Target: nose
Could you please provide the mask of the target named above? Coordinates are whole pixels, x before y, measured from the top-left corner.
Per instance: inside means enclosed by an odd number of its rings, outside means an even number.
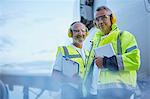
[[[81,29],[78,33],[80,36],[82,33]]]
[[[100,24],[104,23],[103,22],[103,20],[99,19],[98,22]]]
[[[103,20],[99,20],[97,23],[97,24],[100,29],[103,24],[104,26],[104,24]]]

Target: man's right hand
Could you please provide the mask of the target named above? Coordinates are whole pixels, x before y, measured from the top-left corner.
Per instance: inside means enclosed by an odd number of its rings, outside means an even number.
[[[101,57],[96,57],[95,60],[95,62],[98,68],[102,68],[103,66],[103,58]]]

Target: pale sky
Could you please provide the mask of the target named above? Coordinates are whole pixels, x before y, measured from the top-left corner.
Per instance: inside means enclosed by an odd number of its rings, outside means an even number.
[[[34,61],[40,60],[47,61],[53,61],[55,58],[57,47],[60,45],[64,45],[70,43],[71,39],[70,41],[67,36],[67,31],[69,27],[69,25],[73,22],[74,0],[7,0],[3,0],[1,1],[0,2],[0,64],[7,63],[15,62]]]

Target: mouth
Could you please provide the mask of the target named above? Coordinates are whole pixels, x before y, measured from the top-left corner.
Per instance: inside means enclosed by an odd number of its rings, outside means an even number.
[[[77,35],[76,38],[76,40],[81,42],[84,41],[85,35]]]
[[[78,39],[83,37],[81,35],[77,35],[76,38]]]
[[[100,24],[99,27],[101,28],[105,28],[105,25],[104,24]]]

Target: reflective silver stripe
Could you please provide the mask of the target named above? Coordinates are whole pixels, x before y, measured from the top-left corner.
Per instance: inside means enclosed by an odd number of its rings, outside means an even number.
[[[117,58],[117,62],[119,70],[123,70],[124,68],[123,62],[121,54],[122,54],[121,41],[121,39],[120,38],[123,33],[123,32],[122,30],[118,36],[117,41],[117,54],[118,52]]]
[[[81,58],[81,55],[77,54],[75,55],[69,55],[66,57],[73,58]]]
[[[121,42],[120,38],[123,32],[122,30],[118,36],[117,41],[117,51],[118,55],[121,55],[122,53],[121,46]]]
[[[69,54],[68,50],[66,46],[63,46],[65,56],[67,56],[68,58]]]
[[[84,50],[85,55],[86,59],[88,56],[87,52]]]
[[[98,84],[98,90],[106,89],[113,88],[123,88],[133,91],[135,91],[136,87],[131,86],[123,83],[111,83],[109,84]]]
[[[117,55],[116,58],[117,58],[117,62],[119,70],[120,72],[120,70],[124,70],[124,67],[122,57],[121,55]]]
[[[81,55],[79,54],[69,55],[69,54],[68,50],[66,46],[63,46],[65,56],[69,58],[81,58]]]
[[[135,45],[127,49],[125,53],[129,52],[135,49],[137,49],[137,46]]]

